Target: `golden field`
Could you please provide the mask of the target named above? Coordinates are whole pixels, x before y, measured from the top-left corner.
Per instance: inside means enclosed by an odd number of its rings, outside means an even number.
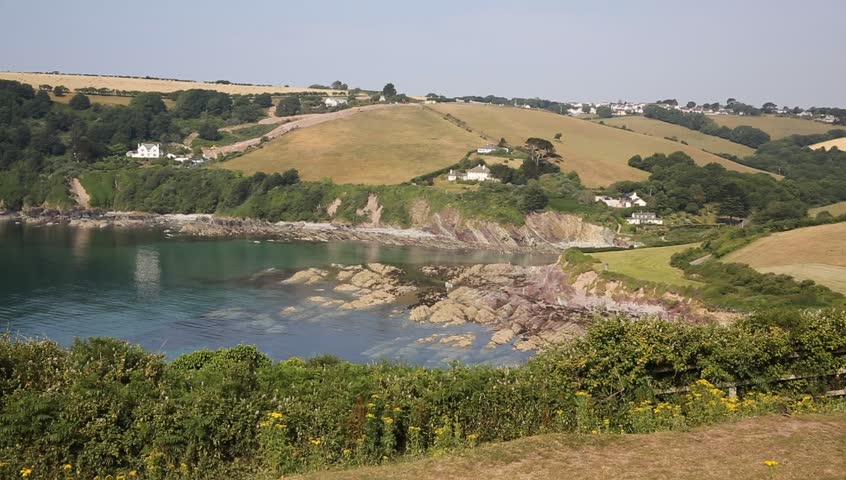
[[[296,168],[304,180],[319,180],[327,177],[338,183],[385,184],[398,184],[415,177],[456,163],[469,151],[484,143],[479,137],[443,120],[440,116],[430,110],[415,106],[397,106],[358,113],[310,127],[297,129],[269,142],[262,148],[217,165],[223,168],[241,170],[249,174],[259,171],[270,173]]]
[[[663,139],[667,137],[675,137],[680,141],[684,141],[693,147],[715,153],[724,153],[734,155],[741,158],[755,153],[752,148],[714,136],[706,134],[680,126],[641,116],[626,116],[603,119],[606,125],[620,127],[624,126],[636,132]]]
[[[837,128],[829,124],[802,119],[789,117],[779,117],[770,115],[754,116],[724,115],[708,116],[713,119],[717,124],[727,126],[733,128],[742,125],[748,125],[762,130],[769,134],[773,139],[779,139],[790,135],[797,134],[803,135],[825,133],[832,129]]]
[[[486,136],[491,143],[503,137],[514,145],[520,144],[530,137],[539,137],[551,140],[558,131],[563,134],[562,141],[554,143],[556,150],[563,158],[562,169],[576,171],[586,186],[593,187],[605,186],[620,180],[643,180],[649,176],[646,172],[627,166],[628,159],[637,154],[645,156],[658,152],[669,153],[680,151],[687,153],[699,164],[718,163],[730,169],[745,172],[761,172],[706,152],[694,147],[663,139],[601,125],[593,122],[536,110],[473,104],[439,104],[431,107],[442,114],[450,114],[469,125],[475,132]]]
[[[831,148],[836,147],[842,151],[846,151],[846,136],[841,138],[835,139],[811,145],[809,148],[816,150],[817,149],[823,149],[827,150]]]
[[[118,90],[168,93],[181,90],[194,89],[203,89],[214,90],[231,94],[249,94],[270,93],[277,94],[309,91],[324,92],[328,91],[303,88],[276,86],[241,85],[231,85],[189,81],[163,80],[106,76],[58,74],[11,72],[0,72],[0,79],[17,81],[29,84],[36,88],[42,84],[48,84],[52,86],[63,85],[73,91],[82,88],[105,88]]]
[[[809,279],[842,293],[846,293],[846,222],[809,227],[773,234],[756,241],[726,257],[725,261],[730,262],[744,263],[762,272],[770,272],[790,275],[800,280]]]
[[[846,201],[820,207],[813,208],[809,210],[809,216],[814,217],[818,214],[824,211],[828,211],[832,216],[837,216],[841,215],[846,214]]]

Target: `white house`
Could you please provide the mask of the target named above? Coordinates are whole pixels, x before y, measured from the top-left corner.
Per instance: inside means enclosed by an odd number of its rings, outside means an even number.
[[[631,217],[626,218],[627,223],[635,225],[645,225],[643,224],[662,225],[664,220],[660,218],[653,212],[634,212]]]
[[[160,145],[156,143],[139,143],[136,151],[131,151],[127,152],[126,156],[134,158],[151,158],[156,159],[161,157]]]
[[[632,192],[623,195],[619,198],[615,198],[606,196],[595,196],[595,201],[604,203],[611,208],[622,208],[643,207],[647,205],[646,201],[639,197],[636,192]]]
[[[510,150],[506,147],[501,147],[492,144],[488,144],[482,147],[477,148],[476,152],[480,154],[487,154],[496,152],[501,151],[507,152]]]
[[[348,105],[348,98],[326,97],[323,102],[326,107],[337,107],[341,105]]]
[[[447,177],[449,181],[463,180],[474,181],[481,181],[496,180],[490,176],[490,169],[484,165],[480,164],[466,172],[457,172],[451,169]]]

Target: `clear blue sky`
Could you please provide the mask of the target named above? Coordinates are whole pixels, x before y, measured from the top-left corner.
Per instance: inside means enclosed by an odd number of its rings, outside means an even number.
[[[569,100],[655,100],[662,98],[708,102],[734,97],[758,105],[765,101],[798,106],[846,106],[846,28],[846,0],[720,0],[444,1],[285,1],[217,0],[195,1],[43,1],[0,0],[0,70],[146,75],[204,80],[225,79],[241,82],[304,85],[342,80],[352,86],[375,89],[392,80],[401,92],[420,95],[432,92],[448,95],[489,94]]]

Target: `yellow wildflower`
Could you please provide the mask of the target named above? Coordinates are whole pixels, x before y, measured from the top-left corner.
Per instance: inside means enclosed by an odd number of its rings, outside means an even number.
[[[766,460],[763,462],[765,466],[770,467],[774,467],[780,464],[779,463],[779,462],[775,460]]]
[[[272,425],[272,422],[268,421],[263,421],[259,423],[259,427],[263,428],[268,427]]]
[[[67,472],[68,471],[72,470],[72,465],[68,463],[67,463],[62,466],[63,470]]]
[[[127,477],[123,474],[118,474],[117,476],[116,474],[115,480],[125,480],[126,478]]]
[[[414,426],[409,426],[408,429],[410,431],[418,432],[422,429],[420,427]]]
[[[137,476],[137,472],[136,470],[132,470],[127,474],[131,477],[135,477]]]
[[[383,454],[382,459],[383,461],[388,460],[388,456],[384,456]]]
[[[349,449],[344,449],[342,453],[343,453],[344,456],[349,456],[351,454],[351,450]]]
[[[400,407],[395,407],[394,406],[393,411],[398,413],[402,411],[402,408]]]
[[[468,436],[467,434],[467,439],[471,440],[472,441],[476,440],[478,437],[478,435],[476,434],[469,434]]]
[[[0,462],[0,468],[2,468],[8,465],[8,463],[1,461]]]
[[[576,396],[588,397],[591,395],[587,392],[581,390],[576,392]]]
[[[284,414],[283,414],[280,412],[272,412],[268,414],[270,415],[269,416],[275,419],[280,419],[284,418]]]
[[[277,424],[276,427],[278,429],[284,429],[288,426],[285,424]]]
[[[371,413],[367,413],[366,416],[366,417],[371,419],[376,417],[375,416],[375,415]]]
[[[188,470],[188,465],[184,463],[181,463],[180,466],[180,470],[184,472]]]
[[[557,416],[562,416],[564,413],[564,411],[560,409],[555,411]]]
[[[590,432],[593,434],[598,434],[599,432],[599,431],[595,429]]]
[[[376,406],[375,403],[368,403],[367,406],[369,408],[374,408]]]
[[[322,442],[323,441],[319,438],[317,438],[309,440],[310,443],[316,446],[319,446]]]
[[[389,425],[393,423],[393,419],[389,417],[382,417],[382,421],[386,424],[390,424]]]
[[[378,399],[382,397],[378,394],[372,394],[371,397],[373,399]]]
[[[603,423],[606,427],[610,425],[610,421],[609,419],[605,419],[604,418]]]
[[[22,468],[20,471],[20,475],[23,477],[29,477],[32,473],[32,469],[28,468]]]

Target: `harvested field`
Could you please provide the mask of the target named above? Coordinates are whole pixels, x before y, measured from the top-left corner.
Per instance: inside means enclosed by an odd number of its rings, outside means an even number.
[[[759,271],[787,274],[801,280],[809,279],[835,290],[846,294],[846,222],[815,226],[777,233],[761,239],[729,255],[724,261],[747,264]]]
[[[833,216],[837,216],[841,215],[846,214],[846,201],[833,204],[814,208],[809,210],[809,216],[814,217],[818,214],[824,211],[828,212]]]
[[[825,133],[834,128],[838,128],[829,124],[797,118],[787,117],[779,117],[770,115],[756,116],[722,115],[708,116],[713,119],[717,124],[727,126],[733,128],[742,125],[746,125],[761,129],[767,133],[774,139],[778,139],[795,134],[799,134],[803,135]]]
[[[328,177],[337,183],[396,184],[455,163],[482,141],[478,136],[452,125],[430,110],[415,106],[393,106],[364,111],[305,128],[298,128],[268,143],[264,147],[218,165],[223,168],[235,169],[250,173],[260,171],[271,173],[296,168],[304,180],[319,180]]]
[[[826,141],[811,145],[810,148],[815,150],[818,149],[823,149],[828,150],[835,147],[842,151],[846,151],[846,137],[842,137],[837,139]]]

